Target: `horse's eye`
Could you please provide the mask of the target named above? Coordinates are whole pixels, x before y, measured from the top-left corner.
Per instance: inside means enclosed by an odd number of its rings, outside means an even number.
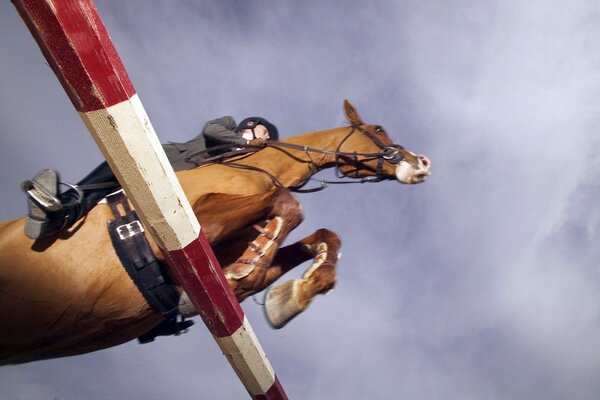
[[[376,126],[375,129],[376,132],[384,133],[386,131],[380,126]]]

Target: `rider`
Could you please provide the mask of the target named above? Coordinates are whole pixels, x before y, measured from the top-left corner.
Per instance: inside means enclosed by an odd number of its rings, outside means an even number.
[[[31,180],[24,181],[21,186],[28,196],[29,213],[25,225],[25,235],[32,239],[49,237],[68,228],[81,218],[102,199],[119,187],[119,183],[107,163],[103,162],[76,185],[64,184],[72,189],[59,193],[59,178],[56,171],[49,169],[43,169]],[[163,144],[166,155],[175,171],[195,168],[194,156],[206,157],[222,154],[235,149],[241,148],[248,144],[255,145],[263,145],[268,140],[278,140],[278,129],[271,123],[262,117],[248,117],[237,124],[231,115],[206,122],[200,135],[187,142]]]

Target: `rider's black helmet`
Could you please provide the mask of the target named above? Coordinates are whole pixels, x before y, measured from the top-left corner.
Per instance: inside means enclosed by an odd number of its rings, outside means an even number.
[[[246,129],[252,129],[253,131],[254,126],[258,125],[262,125],[266,127],[269,133],[270,140],[278,141],[278,131],[275,125],[274,125],[264,118],[260,117],[248,117],[241,121],[237,127],[237,131],[240,132]]]

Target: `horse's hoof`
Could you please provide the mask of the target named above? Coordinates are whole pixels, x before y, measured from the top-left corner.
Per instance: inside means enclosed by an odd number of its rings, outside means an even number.
[[[268,289],[265,301],[265,310],[268,321],[274,328],[279,329],[286,325],[292,319],[306,309],[307,305],[302,306],[298,300],[299,292],[302,279],[294,279]]]

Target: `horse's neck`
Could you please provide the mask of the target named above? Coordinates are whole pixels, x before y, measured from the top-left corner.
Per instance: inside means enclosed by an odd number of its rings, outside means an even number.
[[[282,185],[287,187],[294,186],[302,182],[320,170],[333,166],[335,156],[301,149],[289,149],[285,148],[281,151],[277,149],[271,149],[267,148],[253,156],[249,161],[252,165],[265,170],[277,177],[279,181]],[[283,142],[307,148],[332,151],[336,150],[343,139],[348,133],[348,128],[341,127],[328,130],[307,133],[284,140]]]
[[[284,140],[285,143],[298,145],[300,149],[274,148],[267,147],[251,155],[229,159],[221,165],[208,166],[179,172],[178,177],[191,203],[195,202],[199,198],[209,193],[245,194],[263,192],[274,184],[272,177],[276,178],[277,184],[286,187],[293,187],[304,182],[312,175],[322,169],[334,165],[335,156],[305,151],[304,147],[326,150],[335,150],[348,134],[348,129],[344,127],[304,134]],[[243,168],[244,164],[251,168]]]

